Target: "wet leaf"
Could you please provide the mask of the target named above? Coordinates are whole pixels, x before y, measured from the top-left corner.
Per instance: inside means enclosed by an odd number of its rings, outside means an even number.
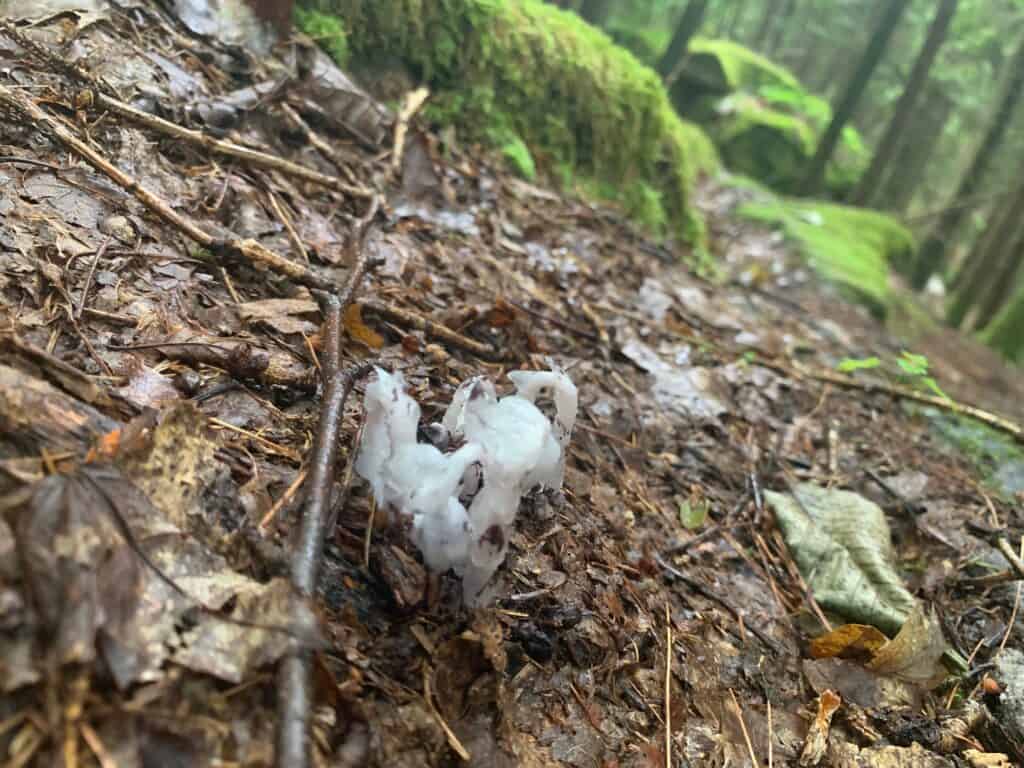
[[[238,305],[239,315],[245,320],[251,322],[262,322],[282,334],[301,334],[310,335],[318,329],[317,323],[295,316],[300,315],[318,315],[319,309],[315,301],[308,299],[269,299],[249,302]]]
[[[344,324],[346,331],[351,338],[374,350],[379,349],[385,344],[382,336],[365,324],[362,318],[361,307],[358,303],[352,303],[345,311]]]
[[[911,614],[895,637],[876,651],[868,666],[872,671],[892,676],[930,688],[942,681],[946,676],[946,671],[940,662],[948,647],[942,632],[941,626],[933,611],[927,615],[919,605]]]
[[[794,559],[820,605],[855,621],[870,624],[889,634],[896,634],[916,604],[912,595],[907,591],[893,565],[894,555],[889,529],[882,510],[875,504],[852,492],[826,489],[810,484],[801,484],[794,489],[795,496],[766,491],[765,496],[774,509],[778,523]]]
[[[706,500],[696,501],[686,500],[679,503],[679,514],[680,522],[687,530],[694,530],[701,527],[706,521],[709,509],[709,506]]]
[[[810,645],[810,652],[813,658],[828,658],[835,657],[847,659],[858,659],[869,660],[874,656],[875,652],[890,640],[874,626],[857,624],[846,624],[813,640]]]

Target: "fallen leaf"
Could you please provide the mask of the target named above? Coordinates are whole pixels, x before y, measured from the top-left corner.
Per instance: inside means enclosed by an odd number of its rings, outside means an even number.
[[[350,338],[361,343],[374,350],[379,349],[385,344],[382,336],[366,325],[362,318],[361,307],[358,303],[352,303],[346,310],[344,320],[344,326]]]

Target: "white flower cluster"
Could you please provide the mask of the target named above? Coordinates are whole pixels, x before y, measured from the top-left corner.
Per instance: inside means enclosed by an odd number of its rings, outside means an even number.
[[[498,399],[493,383],[481,376],[468,380],[458,387],[440,425],[432,425],[437,436],[433,444],[416,442],[421,408],[405,391],[403,376],[376,369],[376,379],[366,388],[364,428],[355,470],[369,482],[377,503],[411,519],[413,540],[431,571],[441,573],[452,567],[463,579],[464,602],[471,605],[504,559],[509,535],[523,494],[537,486],[559,489],[563,481],[566,452],[578,409],[577,388],[563,371],[509,373],[517,394]],[[535,404],[539,394],[550,392],[556,409],[553,421],[548,419]],[[455,452],[445,453],[436,446],[446,447],[451,441],[464,443]]]

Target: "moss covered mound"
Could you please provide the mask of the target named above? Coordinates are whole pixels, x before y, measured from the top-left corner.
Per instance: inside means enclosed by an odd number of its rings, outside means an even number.
[[[892,217],[877,212],[834,204],[781,198],[766,194],[756,201],[739,206],[738,214],[748,219],[772,224],[781,228],[788,240],[794,243],[816,271],[827,279],[852,292],[855,298],[866,304],[876,315],[884,316],[890,302],[889,279],[890,265],[904,263],[911,258],[915,245],[912,234]]]
[[[759,180],[782,192],[795,192],[819,139],[832,118],[831,108],[826,101],[807,92],[794,75],[784,68],[732,41],[697,39],[691,43],[690,54],[671,90],[673,104],[682,116],[697,122],[709,132],[729,169]],[[855,129],[849,128],[844,131],[839,149],[826,174],[827,187],[834,196],[843,197],[856,183],[867,162],[867,153]]]
[[[343,21],[352,58],[396,55],[418,80],[429,84],[434,94],[428,114],[438,121],[455,125],[464,139],[480,141],[501,150],[514,167],[527,174],[536,169],[567,182],[584,181],[589,189],[611,193],[649,226],[665,225],[668,231],[691,240],[700,238],[700,223],[688,204],[692,180],[701,172],[715,168],[718,154],[696,127],[681,123],[657,74],[576,15],[537,0],[305,0],[304,8],[335,14]]]

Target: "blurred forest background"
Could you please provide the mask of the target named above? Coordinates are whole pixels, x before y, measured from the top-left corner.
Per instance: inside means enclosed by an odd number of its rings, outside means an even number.
[[[296,10],[298,25],[366,82],[387,82],[394,62],[433,92],[427,114],[435,123],[497,149],[513,171],[620,204],[641,227],[689,242],[708,264],[716,260],[693,201],[696,179],[708,177],[752,193],[737,215],[779,227],[821,274],[848,288],[880,317],[909,290],[923,294],[932,316],[977,336],[1012,361],[1024,356],[1024,183],[1024,118],[1018,105],[1024,85],[1024,4],[1015,0],[543,0],[425,3],[420,0],[305,0]]]
[[[891,213],[913,231],[918,244],[915,258],[902,268],[911,286],[947,295],[946,318],[950,324],[975,332],[1015,360],[1024,347],[1024,292],[1020,291],[1024,248],[1024,134],[1019,104],[1024,76],[1024,4],[1010,0],[685,0],[564,1],[558,3],[603,29],[664,77],[681,112],[707,125],[732,110],[756,113],[750,119],[781,126],[774,136],[762,129],[750,147],[717,142],[726,165],[791,193],[818,194]],[[723,58],[765,59],[758,67],[780,66],[775,78],[741,76],[725,87],[707,84],[716,100],[693,98],[708,70],[707,53]],[[787,152],[776,147],[786,126],[776,112],[803,119],[813,135],[813,153],[794,159],[792,168],[770,169]],[[825,169],[845,152],[842,172],[827,180]],[[744,48],[726,49],[725,40]],[[713,119],[700,111],[716,110]]]

